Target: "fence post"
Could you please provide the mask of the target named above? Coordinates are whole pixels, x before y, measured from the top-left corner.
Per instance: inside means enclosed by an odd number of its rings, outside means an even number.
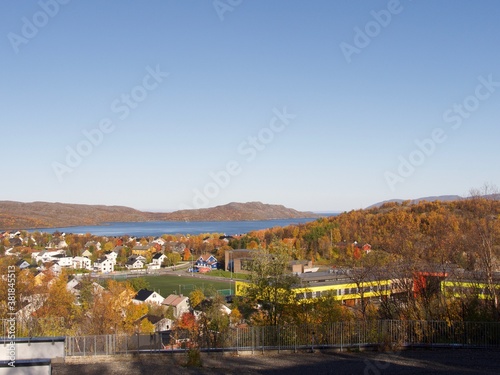
[[[297,353],[297,339],[298,341],[297,332],[297,327],[295,326],[293,327],[294,331],[294,335],[293,333],[294,341],[294,353]]]
[[[236,353],[239,354],[239,329],[237,326],[236,331]]]
[[[344,328],[343,325],[345,323],[341,322],[340,323],[340,352],[342,352],[343,346],[343,332]]]
[[[280,337],[280,327],[278,324],[277,328],[277,332],[278,346],[278,354],[280,354],[280,340],[281,342]]]
[[[265,328],[266,327],[261,327],[261,336],[260,334],[261,338],[262,352],[263,355],[264,353],[264,339],[263,341],[264,334],[263,336],[262,332]]]
[[[254,354],[255,344],[255,327],[251,327],[251,337],[252,355]]]

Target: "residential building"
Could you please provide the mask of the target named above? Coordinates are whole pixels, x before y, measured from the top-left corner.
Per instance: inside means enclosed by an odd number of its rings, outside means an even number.
[[[73,257],[69,257],[61,255],[56,255],[58,256],[54,256],[53,259],[57,259],[58,265],[64,268],[71,267],[73,266]]]
[[[74,257],[72,260],[72,267],[75,269],[83,269],[92,270],[92,263],[90,259],[86,257]]]
[[[15,265],[20,269],[22,270],[27,268],[31,265],[28,262],[23,259],[20,259]]]
[[[129,260],[125,263],[125,267],[130,270],[133,269],[140,269],[144,268],[145,263],[141,260],[136,258],[129,258]]]
[[[151,263],[156,264],[161,266],[161,265],[165,259],[167,259],[166,255],[162,253],[157,253],[153,255]]]
[[[200,269],[203,268],[207,268],[211,270],[217,269],[218,262],[214,255],[207,253],[202,255],[201,255],[196,262],[195,266]]]
[[[32,259],[35,259],[36,262],[47,262],[53,260],[57,260],[59,259],[55,256],[65,256],[66,254],[65,250],[54,250],[52,251],[44,250],[40,252],[33,252],[31,255]]]
[[[97,241],[89,241],[85,244],[84,248],[89,250],[92,249],[99,251],[101,250],[101,243]]]
[[[132,249],[132,254],[136,255],[140,255],[145,257],[156,251],[156,247],[150,244],[149,245],[143,246],[134,246]]]
[[[81,291],[84,285],[83,283],[76,278],[71,278],[73,279],[69,280],[66,286],[66,289],[75,295],[75,296],[80,297]],[[104,287],[95,282],[92,282],[92,291],[94,294],[98,294],[104,291]]]
[[[173,308],[173,314],[176,319],[182,316],[183,313],[188,312],[190,308],[189,303],[189,298],[185,296],[181,295],[171,294],[163,300],[162,305]]]
[[[102,273],[105,273],[114,272],[114,265],[110,260],[105,257],[102,257],[94,262],[94,271]]]
[[[59,266],[58,261],[47,261],[49,262],[44,262],[41,267],[41,270],[44,271],[51,271],[54,275],[58,275],[60,274],[62,269],[60,265]]]
[[[104,256],[108,259],[114,264],[112,265],[116,265],[117,256],[118,256],[117,252],[112,251],[108,251],[104,253]]]
[[[148,314],[138,319],[136,323],[140,323],[144,320],[146,320],[153,324],[155,328],[155,332],[164,332],[169,330],[172,329],[174,323],[171,319],[165,318],[158,316]]]
[[[160,305],[166,299],[156,292],[145,289],[142,289],[138,291],[138,292],[135,296],[132,301],[133,302],[137,304],[142,303],[156,304]]]
[[[164,246],[166,242],[163,238],[159,237],[155,238],[152,242],[153,243],[159,244],[160,246]]]

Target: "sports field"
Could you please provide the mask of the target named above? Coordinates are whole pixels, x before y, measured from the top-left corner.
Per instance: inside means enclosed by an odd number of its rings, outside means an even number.
[[[144,279],[148,281],[151,289],[156,291],[160,294],[165,297],[172,293],[178,294],[189,295],[189,293],[196,289],[202,289],[205,293],[211,290],[222,291],[219,293],[226,295],[230,294],[230,287],[234,292],[234,284],[228,280],[216,280],[208,278],[201,278],[197,276],[160,275],[162,276],[145,276]]]

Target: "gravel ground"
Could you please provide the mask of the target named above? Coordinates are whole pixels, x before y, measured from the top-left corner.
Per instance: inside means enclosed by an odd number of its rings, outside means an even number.
[[[95,374],[110,375],[167,374],[171,375],[184,374],[235,374],[239,375],[254,374],[285,374],[290,375],[325,374],[369,374],[373,375],[414,374],[451,374],[455,375],[492,374],[500,374],[500,351],[496,350],[438,349],[434,350],[416,350],[397,353],[363,352],[359,353],[347,352],[319,351],[312,353],[259,354],[242,356],[220,355],[214,354],[202,355],[202,367],[183,367],[186,360],[185,356],[157,355],[142,355],[133,359],[95,363],[75,364],[77,363],[53,364],[52,375],[80,375]]]

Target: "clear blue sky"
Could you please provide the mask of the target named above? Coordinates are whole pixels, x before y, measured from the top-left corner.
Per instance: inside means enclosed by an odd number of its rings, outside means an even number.
[[[324,211],[362,208],[381,200],[447,194],[464,195],[487,182],[500,186],[497,164],[500,160],[500,3],[496,1],[291,1],[251,0],[147,1],[45,0],[33,1],[4,0],[0,4],[0,121],[2,132],[1,156],[3,173],[0,199],[117,205],[161,211],[223,204],[233,201],[261,201],[306,210]],[[414,142],[434,137],[421,148]],[[93,145],[84,134],[85,130],[95,136]],[[284,120],[275,116],[286,111]],[[210,173],[220,176],[216,183]]]

